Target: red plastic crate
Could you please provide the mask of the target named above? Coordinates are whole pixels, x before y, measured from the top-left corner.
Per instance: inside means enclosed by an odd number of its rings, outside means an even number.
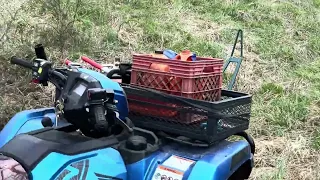
[[[156,58],[146,55],[138,55],[133,55],[133,62],[131,76],[131,84],[142,87],[154,89],[168,94],[181,96],[194,99],[209,101],[215,101],[221,98],[222,79],[223,59],[197,57],[197,61],[189,62],[175,60]],[[207,116],[195,116],[194,114],[184,113],[181,114],[176,111],[169,110],[174,105],[169,103],[163,104],[150,99],[146,99],[141,97],[131,97],[130,95],[129,99],[135,99],[146,104],[137,104],[133,102],[129,104],[130,111],[140,113],[157,117],[161,117],[171,119],[176,119],[173,121],[178,121],[185,124],[198,123],[207,120]],[[163,72],[156,70],[150,69],[151,63],[163,64],[169,66],[169,72]],[[152,104],[156,104],[166,106],[163,108],[157,107],[153,107]]]
[[[199,123],[200,122],[205,121],[209,118],[208,117],[204,115],[196,115],[193,113],[184,112],[182,113],[176,110],[177,106],[176,104],[172,103],[166,103],[152,99],[150,99],[142,97],[140,97],[144,95],[137,96],[133,96],[128,94],[127,97],[129,102],[129,106],[130,112],[141,113],[145,116],[153,116],[158,118],[162,118],[169,119],[173,122],[177,122],[185,124]],[[139,102],[141,103],[137,103],[137,101]]]
[[[133,61],[131,77],[131,84],[139,86],[158,90],[165,93],[175,95],[196,99],[210,101],[214,101],[219,100],[221,96],[222,80],[222,76],[223,60],[216,58],[209,58],[197,57],[197,61],[188,62],[184,61],[156,58],[146,55],[133,55]],[[149,68],[152,63],[169,65],[170,72],[163,72],[155,70]]]

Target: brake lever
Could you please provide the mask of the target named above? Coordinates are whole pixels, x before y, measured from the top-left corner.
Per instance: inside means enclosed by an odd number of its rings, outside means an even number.
[[[116,112],[115,113],[117,119],[115,123],[118,124],[125,129],[131,133],[133,132],[133,128],[129,127],[129,125],[124,122],[124,121],[120,119],[119,114],[120,113]],[[127,118],[126,119],[127,121]]]

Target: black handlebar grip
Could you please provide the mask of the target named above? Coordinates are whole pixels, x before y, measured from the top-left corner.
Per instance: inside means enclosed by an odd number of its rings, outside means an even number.
[[[35,49],[35,53],[37,57],[37,58],[47,60],[47,58],[44,48],[45,47],[41,44],[37,44],[34,49]]]
[[[11,64],[14,64],[19,65],[26,68],[33,69],[34,67],[32,63],[26,60],[19,58],[18,58],[14,56],[10,58],[12,59],[10,60]]]

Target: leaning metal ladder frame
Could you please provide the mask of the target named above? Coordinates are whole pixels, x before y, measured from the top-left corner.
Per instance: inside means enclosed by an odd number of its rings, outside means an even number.
[[[231,63],[236,63],[236,66],[231,79],[227,88],[228,90],[232,90],[234,86],[242,61],[243,57],[243,32],[242,30],[238,30],[238,31],[234,44],[230,57],[224,65],[223,68],[223,72],[224,74],[226,70],[230,64]],[[234,57],[234,53],[239,37],[240,39],[240,57]]]

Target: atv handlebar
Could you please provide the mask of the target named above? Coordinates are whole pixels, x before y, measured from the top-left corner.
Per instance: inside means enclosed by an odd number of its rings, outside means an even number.
[[[53,77],[56,77],[64,82],[66,82],[67,78],[61,73],[57,71],[51,69],[50,71],[49,69],[49,74],[53,75]]]
[[[10,59],[11,64],[15,64],[21,66],[35,71],[36,70],[36,66],[35,68],[32,63],[20,58],[18,58],[15,56],[11,57],[11,61]]]
[[[57,71],[54,69],[48,69],[47,74],[48,78],[48,82],[49,81],[55,85],[55,86],[59,86],[58,88],[60,88],[59,83],[56,82],[56,80],[61,81],[64,83],[65,83],[67,78],[61,73]],[[25,68],[31,69],[33,71],[38,71],[38,68],[36,67],[30,62],[24,59],[19,58],[15,56],[12,56],[10,62],[12,63],[10,64],[15,64],[21,66]]]
[[[130,84],[131,74],[131,64],[129,63],[120,63],[119,68],[110,70],[109,72],[104,72],[104,73],[109,79],[120,80],[122,80],[119,82],[126,84]],[[81,56],[81,60],[89,64],[100,71],[103,70],[103,66],[95,61],[85,56]],[[73,62],[68,59],[67,59],[63,62],[68,66],[72,66]]]

